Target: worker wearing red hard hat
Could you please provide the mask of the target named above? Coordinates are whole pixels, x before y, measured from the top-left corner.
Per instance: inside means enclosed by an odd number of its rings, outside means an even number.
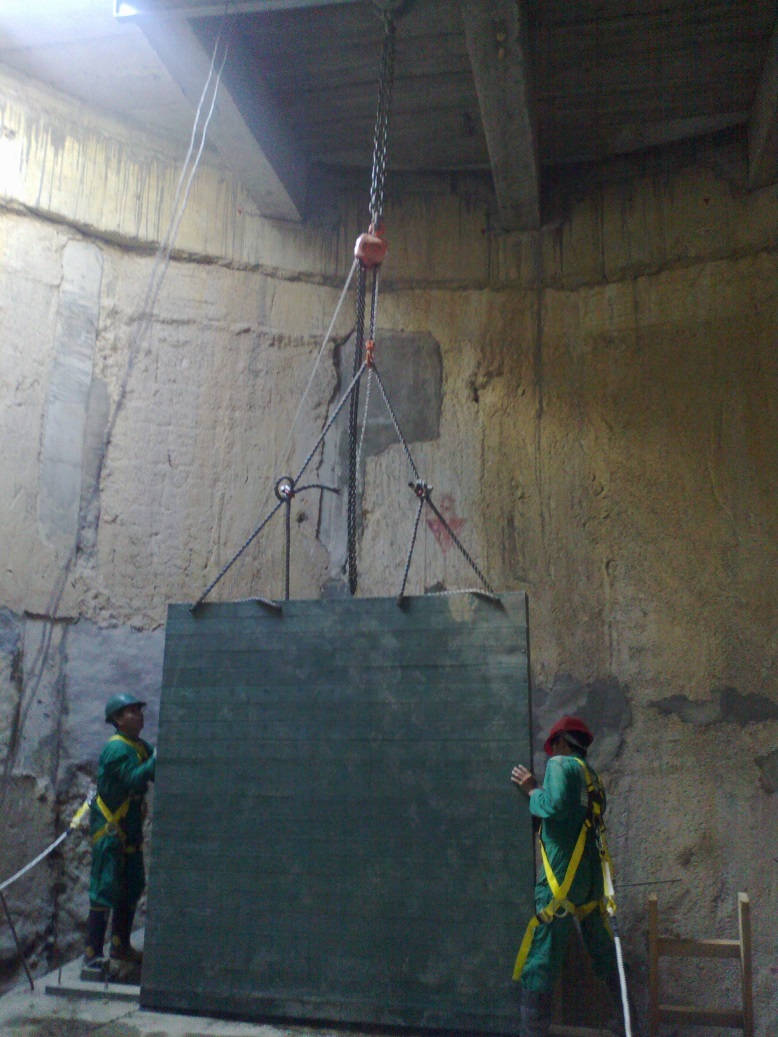
[[[521,1037],[546,1037],[551,1023],[551,1000],[554,983],[563,965],[568,940],[576,917],[597,975],[605,982],[615,1001],[621,1003],[614,940],[607,922],[599,836],[606,799],[599,777],[585,760],[594,735],[584,721],[577,717],[565,715],[552,726],[544,747],[549,758],[542,787],[524,765],[512,768],[511,781],[528,796],[530,813],[541,820],[540,838],[544,872],[534,888],[537,913],[530,922],[517,958],[514,979],[521,980]]]

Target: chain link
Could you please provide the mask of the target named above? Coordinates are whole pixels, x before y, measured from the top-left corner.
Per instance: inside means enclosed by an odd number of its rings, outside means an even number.
[[[395,50],[395,27],[392,12],[385,11],[384,16],[384,32],[379,83],[379,94],[374,135],[370,201],[370,215],[373,234],[378,232],[383,214],[389,115],[393,85]],[[357,550],[358,523],[357,518],[358,417],[359,389],[357,385],[351,399],[348,430],[349,461],[347,513],[347,560],[349,589],[351,596],[356,593],[358,581]],[[360,261],[357,289],[355,346],[353,370],[355,374],[363,360],[367,281],[367,267]],[[370,324],[370,339],[374,339],[379,278],[378,269],[374,267],[371,297]]]
[[[428,493],[425,498],[426,502],[437,518],[442,524],[454,543],[456,547],[486,588],[490,595],[498,597],[496,592],[459,540],[455,533],[432,500]]]
[[[389,115],[391,106],[394,72],[395,50],[395,27],[392,13],[387,11],[384,15],[384,38],[382,51],[379,94],[374,139],[370,207],[371,221],[375,232],[378,230],[383,215]]]
[[[349,459],[347,513],[347,548],[349,589],[352,596],[356,593],[357,585],[357,442],[359,391],[359,386],[357,382],[351,395],[348,428],[348,445]],[[364,343],[365,303],[367,271],[364,263],[360,262],[358,276],[355,338],[353,370],[355,375],[363,361]]]
[[[416,480],[420,480],[420,475],[412,456],[408,444],[404,437],[380,375],[377,365],[373,364],[373,368],[377,382],[392,422],[407,459],[412,472]]]
[[[252,533],[237,552],[233,556],[214,579],[206,588],[197,600],[191,607],[192,611],[196,610],[238,559],[246,550],[253,541],[266,526],[279,509],[281,508],[284,502],[280,500],[276,505],[256,529]]]
[[[362,455],[368,416],[372,378],[372,367],[369,367],[368,369],[366,390],[362,424],[357,455],[357,472],[360,466]]]
[[[309,452],[294,481],[298,483],[344,406],[346,401],[350,399],[352,393],[356,388],[366,366],[366,362],[363,362],[343,396],[319,435],[314,445]]]
[[[424,497],[420,497],[418,503],[412,535],[406,561],[401,587],[397,599],[398,603],[402,603],[407,582],[413,554],[417,538],[420,520],[425,501]]]

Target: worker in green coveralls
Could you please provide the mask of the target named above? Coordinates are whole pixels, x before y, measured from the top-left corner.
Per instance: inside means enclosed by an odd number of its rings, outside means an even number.
[[[156,756],[152,746],[140,738],[144,723],[144,702],[127,693],[112,696],[105,707],[105,720],[115,728],[99,758],[96,796],[90,807],[90,831],[92,843],[92,862],[89,894],[90,908],[87,931],[85,965],[92,968],[103,966],[103,949],[109,914],[112,910],[110,958],[139,966],[143,955],[131,946],[130,937],[135,910],[145,884],[145,874],[142,848],[145,796],[149,782],[154,780]]]
[[[587,751],[595,736],[578,717],[564,716],[552,727],[544,747],[549,758],[542,788],[526,766],[513,767],[511,781],[529,797],[529,812],[541,821],[540,837],[543,872],[535,887],[536,914],[530,922],[515,965],[514,978],[521,981],[521,1037],[546,1037],[550,1028],[553,985],[562,969],[569,936],[577,918],[587,951],[592,959],[595,973],[605,984],[618,1006],[622,1005],[615,947],[607,916],[598,832],[606,805],[601,779],[586,761]]]

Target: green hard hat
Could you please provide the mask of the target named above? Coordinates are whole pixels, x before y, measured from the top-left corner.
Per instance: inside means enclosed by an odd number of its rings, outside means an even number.
[[[121,693],[111,697],[108,701],[105,708],[105,719],[106,723],[111,723],[115,714],[119,712],[127,706],[136,705],[145,706],[146,702],[138,699],[129,693]]]

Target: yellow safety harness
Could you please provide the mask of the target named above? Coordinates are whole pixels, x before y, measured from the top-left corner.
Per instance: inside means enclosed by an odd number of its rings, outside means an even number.
[[[141,798],[132,796],[127,797],[115,811],[111,811],[99,794],[94,801],[107,822],[95,834],[92,838],[92,844],[95,844],[106,835],[117,835],[123,844],[124,853],[134,853],[138,847],[127,844],[127,837],[121,826],[121,822],[127,815],[133,798]],[[130,739],[120,734],[115,734],[108,741],[121,741],[133,748],[138,756],[139,762],[143,763],[149,759],[149,755],[143,744]]]
[[[534,932],[538,925],[550,923],[556,917],[564,917],[571,913],[580,921],[597,908],[601,910],[607,922],[607,914],[616,910],[612,897],[604,896],[600,899],[581,905],[575,905],[567,898],[582,858],[589,829],[594,829],[598,849],[604,870],[606,862],[612,867],[604,836],[604,823],[602,815],[604,796],[601,784],[595,783],[589,770],[581,759],[573,757],[582,767],[587,791],[587,814],[578,837],[563,880],[559,883],[551,867],[543,842],[541,827],[540,847],[545,876],[553,895],[552,900],[540,911],[530,919],[518,952],[513,974],[514,981],[520,979],[533,940]]]

